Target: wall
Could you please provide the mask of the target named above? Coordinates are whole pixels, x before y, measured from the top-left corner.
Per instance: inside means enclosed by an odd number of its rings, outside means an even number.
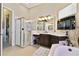
[[[29,14],[28,11],[28,9],[21,5],[16,3],[5,3],[3,4],[5,8],[6,7],[7,7],[13,10],[14,12],[14,16],[17,17],[25,17],[27,20],[29,15],[27,14]]]
[[[30,14],[31,12],[30,17],[30,18],[39,17],[39,16],[50,15],[48,14],[53,15],[56,13],[62,8],[68,5],[68,4],[63,3],[65,4],[54,3],[56,4],[52,3],[44,3],[42,4],[41,2],[41,4],[37,6],[30,9]]]

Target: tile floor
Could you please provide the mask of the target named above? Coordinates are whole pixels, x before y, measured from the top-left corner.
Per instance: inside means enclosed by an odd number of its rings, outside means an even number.
[[[32,56],[33,54],[38,48],[33,46],[28,46],[24,48],[18,47],[9,47],[4,49],[3,52],[3,56]]]

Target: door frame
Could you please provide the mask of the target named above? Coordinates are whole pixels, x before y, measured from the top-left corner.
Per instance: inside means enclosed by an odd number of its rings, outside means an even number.
[[[12,26],[11,34],[12,34],[11,46],[15,46],[15,29],[14,25],[15,27],[14,22],[15,24],[14,17],[14,12],[11,8],[7,7],[2,4],[2,9],[1,13],[2,11],[1,15],[2,13],[1,25],[1,33],[2,35],[3,36],[3,29],[2,28],[3,24],[2,26],[3,22],[3,9],[5,8],[11,11],[12,15],[12,24],[11,22]],[[2,47],[3,49],[3,45],[2,43]],[[4,38],[2,37],[2,39]],[[3,39],[2,41],[3,43]]]

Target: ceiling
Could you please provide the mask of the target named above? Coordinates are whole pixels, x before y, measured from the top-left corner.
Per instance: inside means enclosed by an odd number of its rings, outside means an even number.
[[[41,3],[22,3],[24,4],[20,4],[26,7],[27,8],[31,8],[36,6],[40,4]]]

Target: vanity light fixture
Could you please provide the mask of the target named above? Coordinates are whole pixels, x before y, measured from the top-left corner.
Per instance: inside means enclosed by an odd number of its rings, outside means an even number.
[[[39,20],[43,21],[41,20],[47,20],[45,21],[50,20],[53,18],[51,15],[47,15],[49,16],[43,16],[39,17]]]

